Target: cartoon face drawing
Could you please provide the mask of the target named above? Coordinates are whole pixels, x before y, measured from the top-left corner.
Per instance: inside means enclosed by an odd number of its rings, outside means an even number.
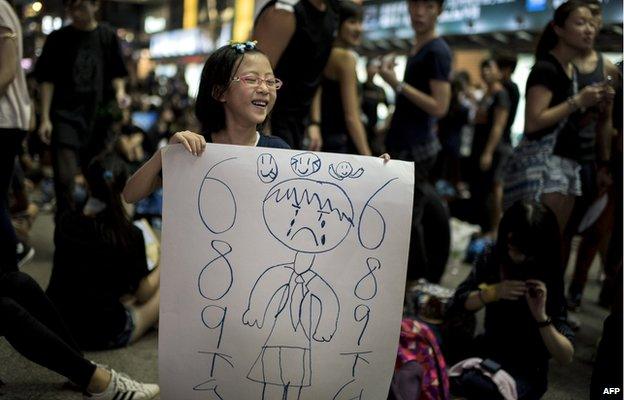
[[[321,253],[331,250],[340,244],[345,238],[353,225],[354,212],[352,203],[343,189],[333,183],[317,181],[309,179],[296,178],[279,183],[270,189],[263,203],[263,214],[266,225],[272,235],[283,244],[294,251],[306,253]]]
[[[271,183],[277,178],[278,174],[278,167],[277,163],[275,159],[271,154],[267,153],[263,153],[258,157],[257,162],[257,172],[258,176],[263,183]]]
[[[343,161],[338,164],[335,169],[337,174],[340,176],[344,177],[348,177],[353,171],[353,169],[350,163],[348,162]]]
[[[317,155],[313,153],[309,152],[304,152],[296,155],[291,158],[291,166],[293,170],[298,176],[305,177],[313,174],[319,171],[321,167],[321,161]]]
[[[334,164],[330,164],[328,172],[334,178],[338,180],[342,180],[346,178],[359,178],[364,173],[364,169],[360,168],[355,171],[350,163],[346,161],[343,161],[334,166]]]

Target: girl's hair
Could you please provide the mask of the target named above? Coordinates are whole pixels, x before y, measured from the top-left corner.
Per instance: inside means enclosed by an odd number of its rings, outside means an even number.
[[[351,0],[342,0],[337,3],[337,9],[339,17],[339,27],[348,19],[355,18],[359,20],[363,20],[363,9],[361,5],[357,4]]]
[[[536,59],[543,59],[557,44],[559,39],[554,28],[555,25],[562,28],[564,27],[565,23],[571,14],[577,9],[582,7],[589,8],[589,6],[585,2],[578,0],[569,0],[558,7],[555,11],[552,20],[546,25],[538,42],[535,55]]]
[[[202,134],[206,137],[225,128],[226,126],[224,106],[222,102],[217,99],[228,89],[232,79],[236,74],[246,54],[264,54],[257,47],[249,48],[232,45],[225,45],[218,49],[210,55],[205,64],[202,73],[195,106],[195,114],[201,125]]]
[[[497,243],[494,254],[497,261],[509,275],[513,271],[512,279],[524,280],[529,279],[537,279],[543,281],[548,288],[547,307],[552,307],[564,300],[556,298],[563,295],[563,272],[561,238],[558,222],[553,212],[546,206],[539,202],[519,201],[514,204],[505,212],[499,226]],[[515,265],[509,257],[509,244],[519,249],[528,258],[522,265]]]
[[[132,233],[132,224],[127,215],[121,199],[121,194],[128,178],[128,171],[125,163],[114,153],[108,152],[98,156],[88,165],[85,177],[91,197],[95,198],[103,202],[106,206],[104,210],[97,214],[98,228],[105,243],[127,249],[130,245]]]

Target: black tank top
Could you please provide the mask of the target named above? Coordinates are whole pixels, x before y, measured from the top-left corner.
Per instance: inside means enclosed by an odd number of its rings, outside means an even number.
[[[595,106],[589,108],[583,112],[576,115],[576,123],[578,130],[579,157],[578,161],[583,162],[590,162],[595,160],[596,150],[596,141],[597,123],[599,116],[599,108]],[[596,67],[594,71],[584,74],[578,71],[577,78],[579,91],[585,87],[596,83],[600,83],[604,81],[604,63],[602,54],[598,53],[598,59]]]
[[[272,112],[274,116],[285,115],[302,119],[308,116],[312,99],[321,80],[322,72],[328,60],[331,50],[335,32],[338,27],[338,17],[330,1],[325,11],[320,11],[307,0],[292,1],[280,0],[272,0],[261,10],[260,15],[268,8],[274,5],[279,9],[293,10],[296,20],[296,29],[292,37],[274,70],[275,76],[285,82],[278,95],[276,103]]]
[[[323,151],[328,152],[357,154],[356,148],[349,135],[347,129],[339,82],[325,78],[322,79],[321,111],[321,129],[323,140]]]

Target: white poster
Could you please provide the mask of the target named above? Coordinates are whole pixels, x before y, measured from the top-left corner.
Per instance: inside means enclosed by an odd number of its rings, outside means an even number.
[[[209,144],[201,158],[190,155],[181,145],[166,147],[163,157],[164,193],[159,361],[162,398],[166,400],[206,399],[238,400],[247,399],[307,400],[386,399],[395,362],[403,304],[413,196],[413,164],[370,157]]]

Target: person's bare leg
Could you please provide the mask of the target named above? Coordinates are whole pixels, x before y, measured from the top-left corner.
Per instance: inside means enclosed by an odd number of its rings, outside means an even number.
[[[107,370],[101,367],[97,367],[86,389],[90,393],[101,393],[105,391],[109,384],[111,379],[111,373]]]
[[[144,303],[132,305],[130,308],[134,318],[134,328],[130,338],[130,343],[133,343],[144,335],[149,329],[157,324],[159,318],[159,314],[160,292],[158,287],[150,299]]]
[[[566,227],[574,206],[575,198],[574,196],[566,195],[559,193],[547,193],[542,195],[542,202],[553,211],[557,219],[561,234],[563,234]]]

